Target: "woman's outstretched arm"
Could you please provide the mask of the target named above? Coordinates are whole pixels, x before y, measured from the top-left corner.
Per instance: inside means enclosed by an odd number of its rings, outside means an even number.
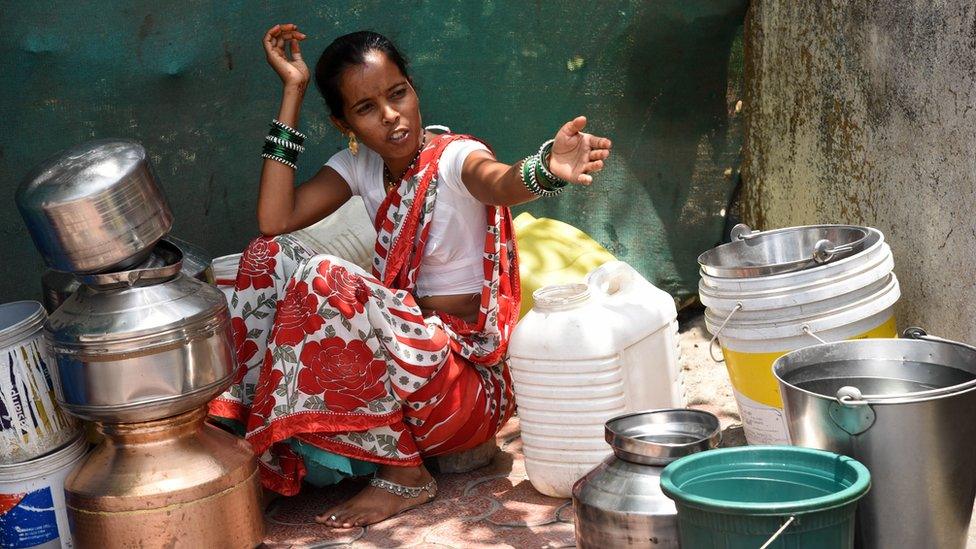
[[[594,180],[591,174],[601,171],[613,145],[609,139],[582,132],[586,124],[586,118],[581,116],[564,124],[556,134],[547,165],[554,176],[574,184],[589,185]],[[513,206],[531,201],[539,197],[527,188],[522,179],[521,162],[511,165],[496,161],[487,151],[475,151],[468,156],[463,165],[461,177],[465,185],[475,198],[485,204],[503,206]]]
[[[324,167],[308,180],[295,188],[295,170],[275,160],[265,159],[262,168],[257,209],[258,226],[261,233],[269,237],[301,229],[332,213],[352,196],[349,187],[336,171],[328,167]],[[293,128],[298,128],[300,110],[310,78],[310,72],[302,58],[299,42],[306,37],[293,23],[273,26],[264,37],[263,43],[268,62],[283,81],[283,92],[277,120]],[[286,47],[290,50],[291,58],[286,55]]]

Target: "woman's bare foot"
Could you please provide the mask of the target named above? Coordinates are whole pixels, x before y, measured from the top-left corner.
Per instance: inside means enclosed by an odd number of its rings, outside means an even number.
[[[370,485],[346,502],[335,507],[316,517],[317,522],[337,528],[348,528],[378,523],[406,510],[416,507],[433,499],[432,494],[425,490],[416,497],[408,497],[397,495],[382,488]],[[424,486],[434,480],[424,466],[411,467],[381,466],[375,477],[397,484],[412,488]]]

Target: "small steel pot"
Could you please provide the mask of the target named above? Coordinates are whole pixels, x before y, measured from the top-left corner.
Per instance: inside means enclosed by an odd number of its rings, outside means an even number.
[[[99,140],[86,143],[60,153],[40,164],[23,180],[16,193],[16,202],[35,244],[49,267],[66,272],[89,273],[128,268],[145,260],[155,243],[169,232],[173,219],[169,206],[159,188],[145,149],[137,142],[121,140]]]
[[[678,548],[677,510],[673,501],[663,494],[660,487],[660,476],[666,465],[682,457],[717,447],[722,436],[718,418],[708,412],[690,409],[663,409],[634,413],[613,418],[605,424],[606,439],[615,453],[583,477],[573,486],[573,503],[577,546],[583,549],[600,549],[630,547]]]

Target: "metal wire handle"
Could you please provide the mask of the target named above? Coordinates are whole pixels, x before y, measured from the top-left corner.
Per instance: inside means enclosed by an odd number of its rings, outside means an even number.
[[[826,341],[815,334],[807,325],[803,325],[801,329],[804,334],[808,335],[816,340],[821,343],[828,343]]]
[[[727,324],[735,313],[742,308],[741,302],[737,302],[735,306],[718,329],[711,339],[709,345],[709,353],[713,361],[720,363],[725,362],[724,356],[720,359],[716,358],[714,351],[714,345],[722,331],[723,331]]]
[[[794,522],[796,518],[795,516],[791,516],[783,524],[759,549],[767,549],[772,543],[777,540],[787,528]]]

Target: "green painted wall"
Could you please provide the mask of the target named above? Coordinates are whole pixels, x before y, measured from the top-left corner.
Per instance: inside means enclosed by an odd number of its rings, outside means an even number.
[[[101,0],[75,3],[9,2],[0,3],[0,72],[4,86],[0,102],[0,176],[8,200],[0,200],[0,252],[7,262],[0,284],[0,301],[37,297],[42,266],[12,202],[13,190],[32,165],[64,148],[92,138],[123,137],[139,139],[150,152],[177,219],[175,234],[200,244],[215,255],[239,251],[256,232],[254,214],[262,140],[279,99],[280,83],[264,60],[260,38],[274,22],[296,22],[307,33],[306,58],[313,62],[331,39],[340,34],[368,27],[392,37],[410,57],[426,123],[444,124],[491,141],[501,159],[512,162],[536,149],[559,125],[580,112],[590,116],[592,130],[615,139],[615,155],[594,186],[527,207],[532,213],[560,218],[582,228],[664,288],[676,294],[694,293],[697,278],[696,255],[722,237],[724,207],[738,177],[741,131],[735,107],[742,88],[742,24],[746,0],[648,0],[585,2],[450,1],[293,3],[271,7],[260,1],[180,2],[167,7],[150,1],[110,2]],[[328,122],[321,98],[309,93],[300,126],[311,137],[298,174],[302,180],[344,144]]]

